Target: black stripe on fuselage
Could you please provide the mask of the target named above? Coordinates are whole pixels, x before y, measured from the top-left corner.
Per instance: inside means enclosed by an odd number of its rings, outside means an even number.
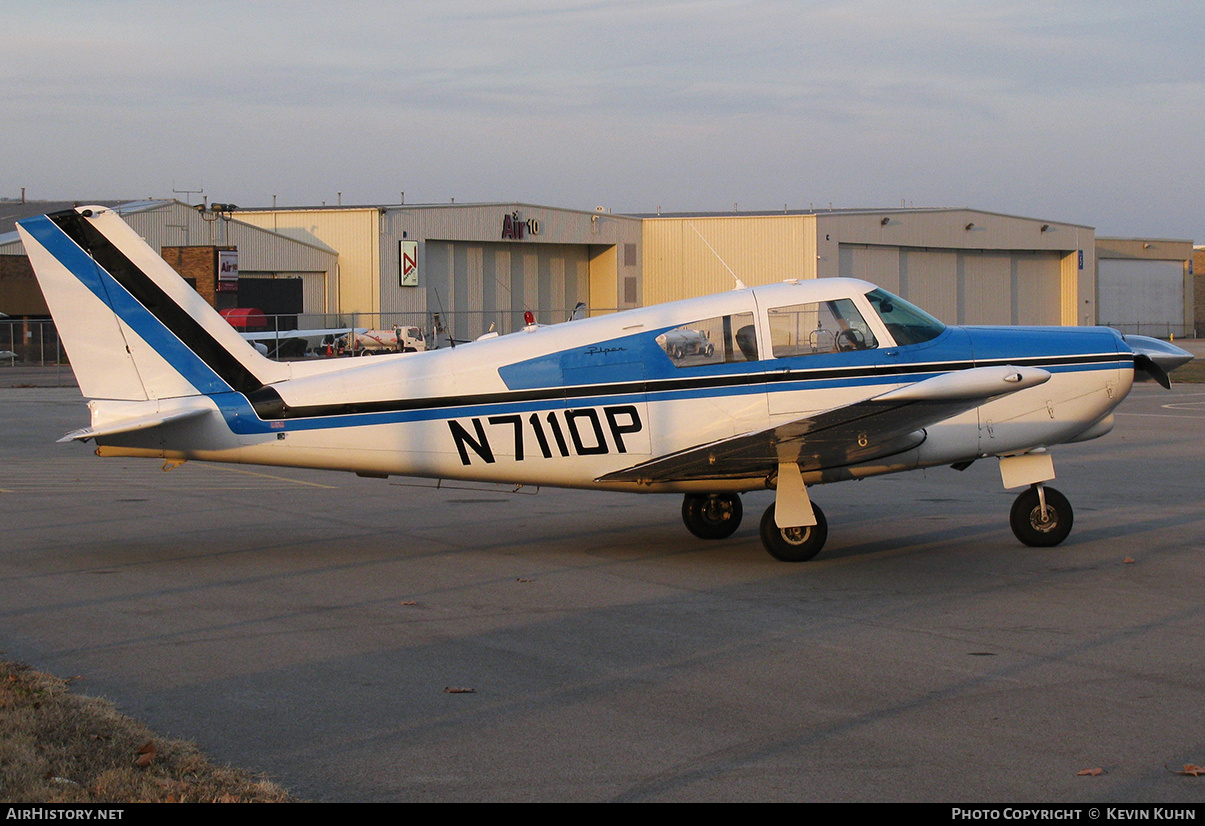
[[[222,345],[195,319],[181,307],[82,215],[72,209],[46,215],[56,225],[156,318],[234,390],[249,396],[265,385]]]

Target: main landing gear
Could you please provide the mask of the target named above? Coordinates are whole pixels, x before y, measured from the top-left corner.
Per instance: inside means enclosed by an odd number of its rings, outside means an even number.
[[[682,516],[687,529],[695,536],[704,539],[723,539],[732,535],[740,525],[743,514],[743,507],[739,494],[686,494],[682,506]]]
[[[780,528],[775,524],[775,506],[771,503],[760,521],[760,536],[767,551],[779,561],[798,562],[810,560],[820,552],[827,538],[827,522],[821,510],[815,504],[811,505],[817,521],[815,526]],[[743,506],[738,494],[685,494],[682,507],[683,522],[692,534],[703,539],[723,539],[732,535],[739,527],[743,514]]]
[[[764,513],[760,525],[760,537],[765,548],[776,559],[786,562],[803,562],[814,558],[822,549],[827,538],[827,522],[823,513],[816,504],[812,502],[811,507],[817,523],[812,526],[791,527],[783,528],[778,527],[775,520],[775,505],[771,504]]]
[[[1069,534],[1073,525],[1073,513],[1069,502],[1061,492],[1037,482],[1017,497],[1011,509],[1010,524],[1015,535],[1023,544],[1034,547],[1051,547],[1060,544]]]

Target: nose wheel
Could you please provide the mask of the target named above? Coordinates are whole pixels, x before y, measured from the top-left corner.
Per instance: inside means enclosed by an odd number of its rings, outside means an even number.
[[[682,517],[685,525],[692,534],[703,539],[723,539],[732,535],[740,525],[743,514],[743,506],[738,494],[686,494],[682,506]]]
[[[1015,535],[1023,544],[1034,547],[1051,547],[1060,544],[1070,533],[1073,523],[1073,513],[1069,501],[1058,491],[1040,484],[1035,484],[1018,496],[1011,509],[1010,524]]]

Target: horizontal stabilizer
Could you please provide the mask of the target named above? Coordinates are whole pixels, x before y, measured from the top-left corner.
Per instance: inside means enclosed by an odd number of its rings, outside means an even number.
[[[212,412],[211,408],[191,408],[182,410],[121,419],[97,426],[76,430],[59,439],[59,443],[74,441],[86,441],[93,438],[145,430],[167,424],[198,418]]]

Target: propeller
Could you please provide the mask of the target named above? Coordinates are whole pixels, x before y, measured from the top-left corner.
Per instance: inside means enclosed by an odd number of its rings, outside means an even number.
[[[1134,371],[1144,373],[1165,388],[1170,389],[1169,373],[1193,359],[1194,355],[1170,343],[1151,337],[1136,335],[1123,335],[1122,338],[1134,353]]]

